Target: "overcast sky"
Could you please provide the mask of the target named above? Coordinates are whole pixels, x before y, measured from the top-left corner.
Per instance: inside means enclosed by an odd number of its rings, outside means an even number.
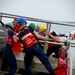
[[[75,0],[0,0],[0,12],[8,13],[13,14],[25,16],[30,17],[38,18],[42,19],[46,19],[56,21],[74,21],[75,23]]]

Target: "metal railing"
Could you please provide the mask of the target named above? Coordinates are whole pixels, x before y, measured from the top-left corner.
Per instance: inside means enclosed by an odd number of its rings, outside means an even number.
[[[58,21],[54,21],[41,19],[29,17],[24,16],[16,15],[11,14],[3,13],[0,12],[0,17],[13,18],[25,17],[28,21],[30,21],[41,22],[45,23],[56,24],[60,25],[73,26],[75,27],[75,24],[67,23],[62,22]]]

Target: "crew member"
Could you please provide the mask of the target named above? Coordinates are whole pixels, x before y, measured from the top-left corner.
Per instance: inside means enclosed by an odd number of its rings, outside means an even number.
[[[38,59],[43,63],[41,64],[45,64],[44,65],[48,71],[49,71],[50,75],[55,75],[52,67],[48,59],[48,58],[40,46],[39,47],[38,40],[36,40],[36,38],[44,40],[47,40],[49,38],[47,36],[43,37],[44,36],[38,35],[38,34],[31,26],[27,27],[26,28],[26,23],[27,23],[25,18],[21,17],[18,19],[18,23],[20,27],[21,31],[19,35],[19,38],[20,40],[23,44],[26,49],[25,50],[25,56],[24,60],[25,66],[26,75],[32,75],[31,66],[34,55],[37,57],[38,57]]]
[[[13,42],[13,45],[12,50],[15,52],[21,52],[22,50],[22,45],[20,41],[16,42]],[[20,27],[19,27],[17,22],[17,18],[15,18],[12,23],[14,27],[14,34],[17,36],[20,31]]]
[[[13,27],[12,23],[7,23],[6,25],[6,29],[8,36],[5,48],[4,49],[4,55],[1,67],[1,70],[3,70],[7,68],[9,65],[9,70],[8,75],[15,75],[16,69],[17,71],[17,66],[16,59],[12,50],[13,43],[14,42],[12,41],[17,42],[17,39],[15,35],[14,37],[14,31],[13,33],[14,25]]]
[[[59,57],[58,50],[63,46],[56,44],[49,44],[51,43],[48,44],[47,55],[48,57],[54,52],[57,58]],[[52,32],[49,31],[48,33],[49,39],[53,39],[51,40],[49,41],[51,42],[59,42],[59,40],[60,40],[58,36],[54,31]],[[44,25],[40,25],[39,30],[40,30],[39,34],[41,34],[43,36],[47,35],[46,34],[46,26]],[[44,44],[41,43],[41,46],[44,47]]]

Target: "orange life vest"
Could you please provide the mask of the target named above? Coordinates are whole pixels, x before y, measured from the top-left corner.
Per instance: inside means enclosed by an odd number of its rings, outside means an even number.
[[[15,52],[21,52],[21,42],[19,41],[17,42],[13,42],[13,45],[12,50]],[[18,34],[20,30],[19,26],[16,25],[14,28],[14,33],[17,37],[17,33]]]
[[[13,44],[12,38],[9,36],[8,37],[6,43],[12,46]]]
[[[53,48],[57,46],[57,44],[50,44],[49,42],[48,47],[49,48]],[[52,40],[50,40],[50,42],[55,42]]]
[[[21,43],[19,42],[13,42],[13,45],[12,50],[15,52],[21,52]]]
[[[28,28],[24,28],[24,30],[22,30],[20,34],[22,34],[21,39],[21,40],[25,46],[27,50],[29,48],[38,42],[31,32],[30,32]]]
[[[14,28],[14,32],[15,34],[19,32],[20,30],[19,26],[17,24]]]

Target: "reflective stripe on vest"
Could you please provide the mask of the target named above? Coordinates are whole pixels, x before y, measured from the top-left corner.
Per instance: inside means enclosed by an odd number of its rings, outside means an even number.
[[[38,42],[36,39],[28,29],[27,28],[28,32],[24,34],[21,38],[21,39],[23,42],[27,50],[29,48]]]

